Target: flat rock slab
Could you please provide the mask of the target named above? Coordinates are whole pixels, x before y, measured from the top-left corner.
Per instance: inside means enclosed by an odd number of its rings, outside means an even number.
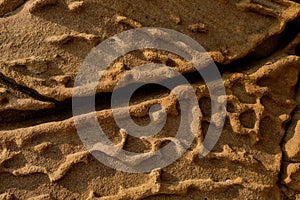
[[[71,97],[73,81],[84,59],[91,49],[105,39],[116,34],[129,29],[143,27],[161,27],[174,29],[190,36],[201,44],[210,54],[215,61],[222,64],[228,64],[249,54],[262,44],[273,36],[281,33],[288,22],[298,17],[300,13],[300,4],[285,0],[269,1],[265,0],[253,1],[244,0],[240,1],[230,0],[199,1],[191,0],[170,2],[164,1],[158,3],[154,1],[120,1],[113,3],[106,1],[96,1],[90,0],[77,2],[54,0],[40,0],[20,1],[0,1],[2,9],[0,21],[1,40],[0,57],[0,73],[9,79],[13,79],[16,84],[32,89],[42,96],[58,101],[62,101]],[[112,68],[111,75],[102,85],[98,92],[107,92],[112,91],[114,83],[112,78],[121,72]],[[272,51],[277,42],[269,42],[262,51]],[[132,64],[136,66],[143,57],[138,56]],[[182,73],[191,71],[183,67]]]

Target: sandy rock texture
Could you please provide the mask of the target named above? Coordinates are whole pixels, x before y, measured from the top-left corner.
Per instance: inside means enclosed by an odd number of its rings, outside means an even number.
[[[122,0],[118,1],[102,0],[0,0],[0,187],[0,199],[143,199],[147,200],[164,199],[300,199],[300,86],[299,82],[300,60],[300,5],[298,1],[278,0],[184,0],[168,1],[146,0]],[[134,93],[128,108],[134,121],[140,125],[149,123],[149,109],[152,105],[161,104],[166,109],[167,121],[163,128],[156,136],[147,138],[138,138],[131,136],[116,124],[112,113],[110,101],[113,89],[124,74],[140,65],[150,63],[162,63],[185,75],[194,89],[201,113],[200,122],[195,139],[190,147],[179,160],[164,168],[155,170],[149,173],[125,173],[108,167],[97,160],[87,151],[77,133],[72,112],[72,92],[75,78],[82,63],[90,51],[104,40],[120,32],[141,27],[162,27],[176,30],[185,34],[199,42],[208,52],[220,70],[226,91],[227,104],[225,124],[221,136],[213,150],[205,158],[199,158],[198,155],[209,125],[218,126],[218,116],[211,114],[210,105],[211,99],[206,85],[191,64],[173,53],[157,50],[145,49],[131,52],[119,58],[109,66],[97,88],[96,103],[96,116],[101,126],[110,140],[121,149],[139,153],[151,153],[169,143],[176,143],[173,138],[179,128],[181,111],[176,97],[173,92],[157,85],[148,85]],[[94,117],[88,111],[82,115],[85,120]],[[182,148],[179,143],[178,152]]]

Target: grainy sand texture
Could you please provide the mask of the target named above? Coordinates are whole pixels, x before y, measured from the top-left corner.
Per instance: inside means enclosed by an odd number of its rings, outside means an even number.
[[[300,200],[300,7],[299,1],[277,0],[77,0],[0,0],[0,200],[21,199],[43,200],[54,199],[92,199],[107,200],[140,199],[149,200],[168,199],[172,200],[253,199],[289,199]],[[172,142],[181,121],[181,111],[173,92],[156,84],[148,84],[135,92],[128,107],[132,119],[140,126],[149,123],[149,109],[152,105],[161,104],[167,113],[167,121],[156,136],[144,138],[133,137],[116,124],[111,107],[111,97],[115,86],[124,74],[143,64],[158,63],[168,66],[185,76],[195,92],[200,110],[200,122],[193,143],[180,158],[168,166],[145,173],[135,173],[123,172],[104,165],[89,152],[78,136],[72,112],[72,97],[75,78],[87,55],[103,41],[118,33],[140,27],[156,27],[172,29],[189,36],[203,46],[216,64],[222,76],[227,98],[226,117],[220,138],[210,153],[202,159],[198,156],[209,125],[218,127],[218,116],[211,114],[211,97],[205,83],[191,63],[174,53],[156,49],[142,49],[130,52],[116,59],[106,70],[96,89],[96,112],[87,111],[83,114],[86,119],[95,114],[107,137],[121,149],[138,153],[151,153]],[[152,76],[160,73],[153,71]]]

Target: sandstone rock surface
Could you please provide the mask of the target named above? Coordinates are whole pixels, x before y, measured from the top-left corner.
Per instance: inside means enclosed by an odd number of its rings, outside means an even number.
[[[297,1],[277,0],[225,0],[201,1],[191,0],[179,1],[135,0],[105,1],[85,0],[81,1],[69,0],[0,0],[0,177],[0,199],[145,199],[149,200],[162,199],[300,199],[300,86],[299,82],[300,60],[300,5]],[[195,139],[186,153],[178,160],[165,168],[154,170],[150,173],[126,173],[109,168],[94,158],[87,150],[78,136],[72,112],[72,96],[74,81],[82,62],[90,51],[107,38],[123,31],[140,27],[162,27],[177,30],[193,38],[202,45],[217,64],[221,72],[226,92],[227,106],[225,123],[221,136],[213,150],[204,158],[198,158],[209,124],[219,127],[219,115],[211,115],[210,105],[211,101],[207,87],[190,63],[173,53],[156,50],[145,49],[128,53],[110,65],[97,89],[96,104],[96,116],[101,126],[110,140],[121,149],[139,153],[151,153],[169,143],[176,143],[173,138],[178,129],[181,111],[173,92],[159,86],[151,85],[137,91],[132,98],[128,108],[132,117],[137,124],[142,125],[149,123],[149,110],[152,105],[159,104],[163,106],[167,114],[167,122],[163,128],[155,137],[143,138],[132,137],[116,124],[111,108],[110,100],[113,89],[124,74],[140,65],[154,62],[167,65],[185,75],[194,89],[201,113],[200,122]],[[86,112],[81,116],[85,120],[93,117],[92,112]],[[153,119],[160,119],[160,114],[152,115]],[[139,162],[138,158],[127,162]],[[183,148],[178,144],[178,153]]]

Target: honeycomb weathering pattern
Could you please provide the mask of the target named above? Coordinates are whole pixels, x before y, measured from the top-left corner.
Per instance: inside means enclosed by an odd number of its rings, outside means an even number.
[[[192,189],[198,190],[208,197],[218,197],[218,193],[212,191],[222,191],[230,195],[249,195],[259,198],[264,197],[280,198],[280,192],[276,184],[281,164],[281,153],[280,142],[284,134],[284,124],[289,118],[291,112],[296,105],[292,98],[294,94],[293,88],[296,84],[299,70],[300,59],[295,56],[288,56],[272,63],[262,66],[257,71],[247,74],[247,72],[239,73],[225,74],[223,78],[227,91],[237,91],[235,95],[229,95],[230,111],[227,112],[228,123],[224,130],[215,150],[205,158],[200,160],[197,156],[199,152],[198,148],[202,141],[206,122],[215,123],[212,116],[202,116],[202,125],[197,135],[197,140],[194,145],[179,161],[160,171],[154,171],[149,174],[140,174],[134,175],[125,173],[115,172],[115,176],[125,178],[119,180],[121,185],[126,185],[123,189],[116,188],[117,192],[105,194],[105,190],[101,190],[106,182],[99,181],[97,176],[90,179],[87,186],[83,188],[82,198],[92,192],[103,195],[100,199],[138,199],[160,194],[185,194]],[[90,156],[85,150],[76,134],[73,119],[72,118],[57,122],[51,122],[30,127],[7,131],[1,131],[2,151],[1,157],[2,177],[11,182],[18,181],[18,178],[28,178],[35,184],[39,185],[36,190],[40,190],[61,198],[67,188],[56,188],[57,194],[51,193],[51,188],[67,184],[64,179],[78,181],[82,179],[82,172],[84,177],[91,173],[95,175],[95,169],[109,170]],[[130,106],[131,113],[140,122],[144,121],[147,110],[151,105],[159,102],[165,106],[171,121],[178,119],[178,111],[176,107],[176,101],[172,93],[167,96]],[[113,117],[110,110],[97,111],[97,116],[103,126],[114,138],[116,144],[121,144],[120,147],[129,148],[131,140],[113,124]],[[147,139],[143,142],[148,145],[145,151],[152,151],[159,147],[164,141],[172,140],[168,134],[174,130],[172,123],[168,123],[161,133],[160,137]],[[249,110],[253,110],[260,125],[254,124],[253,128],[249,127],[238,117]],[[193,85],[199,100],[208,96],[207,89],[203,83],[195,83]],[[8,183],[4,187],[2,192],[9,191],[16,194],[22,194],[22,188],[10,188]],[[131,185],[125,180],[131,177],[132,180],[141,180],[140,186]],[[280,89],[276,87],[274,80],[282,82],[287,87]],[[65,197],[73,196],[78,198],[79,194],[68,191]],[[54,151],[60,151],[61,159],[55,160]],[[211,177],[207,174],[212,168],[216,177]],[[283,73],[288,65],[291,70],[288,74]],[[280,109],[274,109],[271,104],[281,105]],[[169,179],[179,180],[173,183]],[[198,195],[195,190],[191,195]],[[135,147],[143,149],[143,145]],[[90,114],[83,116],[87,119]],[[212,167],[218,164],[218,168]],[[83,173],[81,167],[86,170]],[[237,86],[236,82],[242,84]],[[44,182],[40,183],[41,178]],[[191,170],[182,170],[186,168]],[[32,194],[36,193],[32,190]]]
[[[160,149],[146,153],[140,153],[125,151],[116,146],[107,138],[96,117],[90,117],[88,122],[85,120],[81,121],[81,114],[86,111],[82,107],[83,104],[86,108],[95,108],[95,95],[99,82],[107,69],[116,59],[133,51],[147,49],[151,49],[170,52],[180,57],[190,63],[203,79],[210,95],[211,102],[210,106],[212,115],[218,115],[216,126],[209,126],[205,136],[203,142],[199,156],[204,157],[213,149],[219,138],[225,121],[226,103],[226,94],[223,82],[221,76],[217,67],[211,58],[201,45],[191,38],[179,32],[170,29],[147,27],[126,31],[109,38],[102,42],[91,51],[84,61],[77,75],[75,80],[72,98],[72,110],[77,132],[87,150],[92,153],[95,158],[107,166],[119,171],[144,173],[150,172],[155,169],[160,169],[169,165],[181,157],[193,141],[199,126],[200,111],[195,92],[186,78],[177,71],[168,66],[163,64],[153,63],[136,66],[123,76],[118,82],[112,91],[111,102],[111,109],[113,113],[113,118],[117,125],[130,135],[137,138],[144,138],[156,135],[164,126],[166,122],[167,114],[164,108],[159,105],[152,105],[149,109],[149,114],[151,121],[149,124],[142,126],[138,125],[132,120],[129,109],[132,96],[138,89],[147,84],[158,84],[171,90],[177,101],[178,107],[180,107],[180,119],[178,129],[170,143]],[[94,153],[96,151],[104,152],[102,154]],[[89,98],[81,98],[89,95]]]
[[[300,199],[299,116],[299,35],[287,44],[279,48],[277,37],[284,33],[289,25],[295,26],[294,31],[299,32],[299,28],[293,23],[299,21],[300,6],[294,1],[240,0],[188,1],[137,1],[133,0],[113,2],[108,1],[34,0],[23,1],[15,0],[11,1],[4,0],[0,2],[0,110],[1,114],[0,135],[0,199],[206,199]],[[227,94],[227,105],[226,122],[219,141],[211,153],[201,160],[197,157],[209,124],[218,126],[218,115],[210,116],[208,91],[204,83],[198,78],[191,77],[201,112],[201,124],[193,144],[181,158],[168,167],[148,173],[138,174],[124,173],[108,168],[93,158],[86,150],[77,135],[73,119],[70,113],[70,101],[74,79],[83,60],[90,50],[106,38],[123,31],[146,26],[162,27],[176,30],[190,36],[201,44],[224,71],[222,76]],[[140,140],[130,136],[116,126],[105,92],[111,92],[115,84],[125,72],[139,65],[155,62],[165,64],[188,76],[193,74],[193,67],[183,59],[171,53],[146,49],[142,51],[132,52],[115,61],[104,75],[103,82],[97,89],[102,103],[97,109],[96,115],[109,139],[121,148],[138,153],[155,151],[172,141],[179,121],[180,113],[174,93],[158,88],[140,92],[133,100],[129,108],[132,117],[137,124],[147,124],[149,120],[148,111],[151,106],[158,103],[164,106],[168,115],[166,125],[157,136]],[[253,50],[261,59],[245,63],[249,60],[238,60],[251,55]],[[86,122],[92,113],[87,113],[81,116]],[[240,62],[248,68],[239,67]]]

